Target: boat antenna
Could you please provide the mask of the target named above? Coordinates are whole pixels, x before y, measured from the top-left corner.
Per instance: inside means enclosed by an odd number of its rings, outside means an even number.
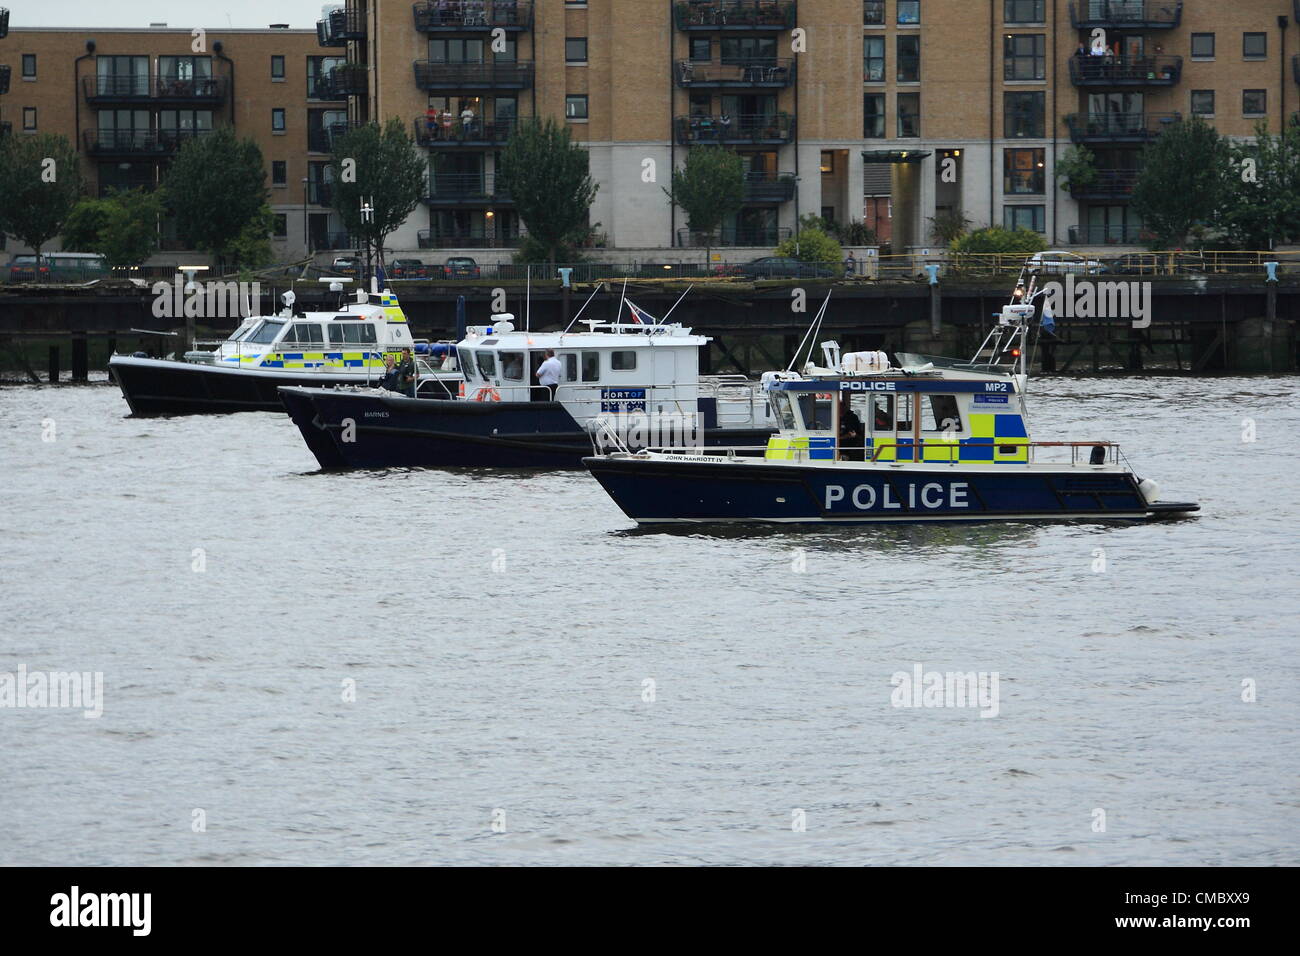
[[[809,342],[811,338],[815,343],[814,333],[819,326],[828,304],[831,293],[829,288],[827,294],[821,306],[811,322],[807,331],[793,354],[790,364],[785,371],[792,371],[804,347],[805,342]],[[810,344],[809,353],[811,358],[812,345]]]
[[[663,317],[654,323],[656,325],[666,323],[668,318],[680,302],[684,299],[691,289],[693,287],[688,284],[685,290],[678,299]]]
[[[525,332],[530,331],[530,316],[531,294],[531,263],[527,267],[526,290],[525,323]]]
[[[566,334],[578,320],[585,309],[599,291],[601,287],[601,283],[597,283],[591,294],[578,311],[569,324],[560,335]]]
[[[615,323],[616,325],[621,324],[621,317],[626,297],[626,287],[628,279],[625,276],[619,305]]]

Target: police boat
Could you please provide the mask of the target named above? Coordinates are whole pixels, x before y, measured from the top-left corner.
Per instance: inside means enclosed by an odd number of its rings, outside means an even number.
[[[282,387],[279,395],[322,469],[406,467],[582,468],[582,459],[591,453],[593,428],[612,434],[620,447],[677,444],[712,446],[765,442],[776,428],[763,390],[742,376],[700,376],[699,352],[711,340],[679,324],[657,319],[629,302],[626,321],[622,302],[614,322],[584,321],[585,329],[542,332],[517,328],[513,314],[495,314],[490,325],[469,327],[454,351],[464,381],[455,392],[427,391],[416,397],[374,389]],[[558,385],[537,385],[537,371],[550,349],[561,364]]]
[[[762,447],[620,450],[588,457],[583,462],[626,515],[642,525],[702,523],[862,524],[866,523],[1137,519],[1186,515],[1200,510],[1198,504],[1161,501],[1157,483],[1133,474],[1116,443],[1105,441],[1031,441],[1025,405],[1027,336],[1036,310],[1021,293],[1022,303],[1004,306],[998,321],[970,362],[902,353],[895,368],[884,352],[841,354],[836,342],[823,343],[825,367],[765,374],[763,382],[780,428]]]
[[[110,356],[109,369],[135,415],[178,415],[251,411],[284,411],[276,388],[290,384],[324,387],[354,383],[376,384],[383,374],[386,354],[399,358],[402,349],[424,345],[414,340],[396,294],[373,283],[371,291],[358,290],[349,296],[343,292],[347,279],[323,279],[340,300],[336,310],[305,312],[294,310],[295,292],[283,294],[284,309],[277,315],[246,317],[232,335],[209,349],[197,348],[184,353],[182,360],[150,358],[142,354]],[[427,387],[436,387],[446,378],[454,390],[460,375],[441,371],[428,377]]]

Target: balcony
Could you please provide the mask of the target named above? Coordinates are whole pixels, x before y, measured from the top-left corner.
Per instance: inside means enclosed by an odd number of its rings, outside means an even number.
[[[1077,187],[1071,185],[1070,192],[1072,197],[1077,200],[1104,201],[1122,201],[1130,198],[1140,173],[1136,170],[1128,169],[1097,169],[1097,181],[1091,184]]]
[[[702,248],[707,246],[756,247],[773,247],[792,236],[792,229],[788,227],[766,226],[742,226],[740,227],[725,227],[712,235],[695,232],[687,228],[677,230],[676,243],[677,247],[693,247]]]
[[[7,37],[9,30],[9,9],[0,7],[0,39]]]
[[[497,187],[493,174],[475,173],[435,173],[430,176],[428,183],[428,194],[423,201],[432,206],[448,206],[463,205],[478,206],[509,203],[510,198],[503,188]]]
[[[450,63],[425,61],[414,62],[415,83],[419,88],[428,91],[451,91],[497,89],[527,89],[533,85],[534,68],[532,61],[485,63]]]
[[[315,98],[337,100],[352,96],[367,95],[369,87],[368,69],[363,65],[357,64],[344,64],[336,67],[316,80]]]
[[[327,16],[317,22],[316,27],[319,46],[324,47],[345,46],[348,41],[365,39],[367,34],[365,18],[361,10],[334,10]]]
[[[360,125],[356,123],[339,122],[321,126],[308,128],[308,151],[322,153],[331,153],[338,139]]]
[[[1076,86],[1089,87],[1143,86],[1173,86],[1181,80],[1182,56],[1152,56],[1111,58],[1072,56],[1069,60],[1069,69],[1071,80]]]
[[[8,94],[10,87],[11,68],[7,65],[0,65],[0,95]]]
[[[756,60],[728,62],[717,62],[682,60],[676,62],[675,77],[678,87],[697,89],[733,88],[786,88],[795,81],[795,60],[765,58]]]
[[[1144,227],[1135,225],[1081,225],[1070,226],[1068,231],[1070,244],[1079,245],[1106,245],[1121,244],[1126,245],[1144,243],[1150,238],[1150,234]]]
[[[441,0],[441,2],[417,2],[413,8],[416,31],[430,33],[491,31],[497,29],[518,33],[531,29],[533,22],[533,3],[528,0],[469,0]]]
[[[761,172],[750,172],[745,175],[744,198],[745,203],[779,203],[788,201],[794,198],[797,186],[795,175],[791,173]]]
[[[517,228],[511,229],[494,226],[481,229],[455,230],[435,230],[431,229],[419,230],[417,236],[419,249],[458,248],[506,248],[517,247],[522,239]]]
[[[332,202],[332,183],[320,180],[309,179],[307,186],[307,203],[311,205],[324,206],[330,206]]]
[[[440,117],[431,120],[427,115],[417,117],[413,122],[414,139],[418,145],[433,148],[466,147],[486,148],[504,144],[512,134],[517,122],[512,118],[485,121],[480,118],[467,125],[457,117],[451,118],[449,124],[444,125]]]
[[[96,76],[83,78],[83,87],[87,103],[93,106],[130,106],[144,104],[159,105],[221,106],[228,94],[228,80],[223,77],[184,77],[174,74],[152,74],[148,76]]]
[[[172,155],[186,142],[211,132],[211,130],[145,130],[90,130],[82,132],[85,151],[92,156],[163,157]]]
[[[792,0],[687,0],[675,4],[674,13],[676,27],[680,30],[694,32],[785,31],[793,28],[796,20],[796,3]]]
[[[793,141],[795,128],[794,118],[785,113],[775,114],[748,114],[713,116],[698,115],[677,117],[675,123],[677,143],[684,145],[719,144],[750,145],[782,145]]]
[[[1070,130],[1072,143],[1080,144],[1133,143],[1145,143],[1153,141],[1168,127],[1182,118],[1179,112],[1164,113],[1131,113],[1071,114],[1064,119]]]
[[[1070,14],[1073,27],[1077,30],[1091,30],[1096,28],[1138,30],[1172,29],[1180,26],[1183,3],[1179,0],[1073,0],[1070,4]]]

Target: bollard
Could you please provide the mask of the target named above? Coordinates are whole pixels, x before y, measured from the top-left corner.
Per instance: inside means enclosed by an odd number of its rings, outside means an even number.
[[[77,335],[72,338],[71,349],[71,377],[74,382],[88,382],[88,343],[85,335]]]
[[[59,383],[60,367],[59,347],[56,345],[50,345],[48,353],[48,379],[50,383],[55,384]]]

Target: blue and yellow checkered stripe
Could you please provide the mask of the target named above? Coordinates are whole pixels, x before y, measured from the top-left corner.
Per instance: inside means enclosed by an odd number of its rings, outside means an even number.
[[[264,368],[305,369],[326,367],[335,368],[383,368],[384,352],[285,352],[269,354],[260,364]]]
[[[957,440],[927,438],[923,441],[918,459],[914,440],[910,437],[876,436],[872,441],[872,448],[897,445],[897,447],[882,447],[876,461],[895,461],[1023,463],[1028,461],[1028,437],[1022,416],[1013,414],[977,414],[969,415],[969,437]]]
[[[793,438],[786,438],[772,435],[769,440],[764,458],[771,460],[830,460],[834,458],[835,443],[833,438],[826,436],[804,436]]]

